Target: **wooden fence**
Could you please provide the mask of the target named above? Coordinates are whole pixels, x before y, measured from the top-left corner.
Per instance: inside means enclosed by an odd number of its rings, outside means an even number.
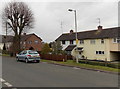
[[[66,61],[72,58],[72,56],[65,55],[61,55],[49,54],[41,54],[41,58],[43,59],[56,61]]]

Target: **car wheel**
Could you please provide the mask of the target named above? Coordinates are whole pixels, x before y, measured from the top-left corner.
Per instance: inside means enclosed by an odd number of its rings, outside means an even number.
[[[28,63],[29,62],[28,59],[25,59],[25,63]]]
[[[41,62],[39,61],[38,59],[37,63]]]
[[[19,62],[19,58],[16,58],[16,61]]]

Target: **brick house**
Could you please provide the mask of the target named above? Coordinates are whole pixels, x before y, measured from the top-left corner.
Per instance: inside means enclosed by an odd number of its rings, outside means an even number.
[[[32,34],[28,34],[24,33],[21,37],[21,42],[20,43],[21,45],[21,49],[25,50],[32,49],[37,51],[40,52],[42,47],[42,39],[35,34],[34,33]],[[7,47],[8,51],[11,44],[12,46],[13,36],[7,36],[6,39],[4,35],[2,35],[2,42],[0,44],[0,48],[2,49],[5,42],[6,44],[6,49]]]

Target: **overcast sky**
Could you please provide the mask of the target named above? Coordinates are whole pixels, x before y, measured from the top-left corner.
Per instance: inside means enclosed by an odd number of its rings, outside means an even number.
[[[101,20],[101,25],[105,28],[117,27],[118,25],[118,4],[117,0],[101,0],[101,3],[100,0],[84,0],[84,3],[83,0],[74,0],[69,1],[65,0],[66,1],[54,0],[43,0],[45,1],[39,0],[41,1],[35,0],[29,0],[29,2],[26,0],[25,0],[25,4],[26,2],[32,10],[34,15],[35,21],[34,29],[30,29],[32,30],[28,32],[30,33],[34,33],[36,34],[43,39],[44,42],[49,42],[53,41],[59,36],[63,33],[67,33],[68,32],[72,29],[74,30],[74,12],[69,12],[68,10],[69,8],[74,9],[77,11],[77,16],[78,32],[82,31],[93,30],[97,29],[98,23],[98,19],[96,18],[100,18]],[[7,0],[0,3],[0,13],[7,2],[11,1],[12,0]],[[0,33],[4,34],[5,33],[1,30],[0,31]],[[0,29],[1,29],[3,29],[1,25],[1,22],[0,24]],[[62,29],[61,26],[61,21],[62,23]],[[1,12],[0,15],[1,17]]]

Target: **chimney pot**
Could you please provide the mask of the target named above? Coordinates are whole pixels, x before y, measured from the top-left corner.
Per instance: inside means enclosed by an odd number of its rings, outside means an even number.
[[[102,30],[102,26],[99,25],[98,28],[98,30]]]
[[[71,35],[74,31],[72,30],[70,30]]]
[[[26,35],[26,33],[23,33],[23,35]]]

